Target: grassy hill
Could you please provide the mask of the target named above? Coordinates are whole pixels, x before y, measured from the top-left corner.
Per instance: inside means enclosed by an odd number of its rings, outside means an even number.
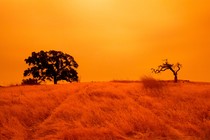
[[[154,139],[189,140],[193,139],[198,140],[210,140],[210,84],[204,83],[190,83],[190,82],[174,84],[169,82],[156,86],[149,82],[149,86],[144,83],[132,82],[98,82],[94,83],[78,83],[59,85],[20,86],[10,87],[0,87],[0,140],[17,139],[17,140],[28,139],[56,139],[75,140],[110,139],[129,140],[142,139],[149,140]]]

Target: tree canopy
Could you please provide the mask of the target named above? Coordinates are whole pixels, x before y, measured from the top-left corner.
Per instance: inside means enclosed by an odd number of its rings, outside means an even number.
[[[63,80],[67,81],[68,82],[78,81],[78,74],[76,70],[76,69],[78,66],[77,62],[74,59],[71,55],[64,53],[60,51],[51,50],[49,51],[45,51],[41,50],[40,52],[32,52],[31,56],[28,57],[25,61],[29,66],[29,68],[28,69],[24,71],[24,76],[28,76],[32,75],[34,79],[36,79],[41,82],[41,81],[45,81],[47,80],[51,81],[53,80],[56,85],[58,81]]]

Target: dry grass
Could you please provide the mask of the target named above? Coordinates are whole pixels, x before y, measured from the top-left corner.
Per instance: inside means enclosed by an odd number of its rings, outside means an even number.
[[[158,80],[152,77],[148,76],[144,76],[141,78],[142,86],[143,84],[143,89],[148,93],[146,94],[150,94],[152,96],[160,97],[164,97],[164,95],[167,89],[167,82]]]
[[[164,91],[164,98],[159,98],[149,90],[145,92],[145,83],[119,83],[109,82],[105,83],[77,83],[61,85],[20,86],[4,88],[0,88],[0,140],[17,139],[56,139],[75,140],[80,139],[85,140],[100,139],[104,140],[109,139],[130,140],[137,139],[143,139],[147,140],[154,139],[190,140],[191,139],[206,140],[210,139],[210,84],[183,83],[175,84],[171,83],[160,87],[168,89]]]

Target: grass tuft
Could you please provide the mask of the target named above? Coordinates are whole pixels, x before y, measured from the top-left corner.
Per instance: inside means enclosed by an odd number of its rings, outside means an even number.
[[[167,87],[165,82],[163,81],[161,81],[149,76],[145,76],[141,78],[141,83],[142,81],[143,88],[149,95],[154,96],[161,97],[163,96],[165,92]]]

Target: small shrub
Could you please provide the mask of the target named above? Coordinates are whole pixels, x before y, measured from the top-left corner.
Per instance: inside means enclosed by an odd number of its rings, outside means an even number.
[[[141,78],[142,86],[143,84],[143,89],[150,93],[150,94],[158,96],[163,95],[164,90],[166,86],[165,86],[164,82],[156,79],[152,77],[146,76],[145,76]]]
[[[40,81],[39,83],[37,79],[30,78],[28,79],[23,79],[21,84],[24,85],[40,85]]]

